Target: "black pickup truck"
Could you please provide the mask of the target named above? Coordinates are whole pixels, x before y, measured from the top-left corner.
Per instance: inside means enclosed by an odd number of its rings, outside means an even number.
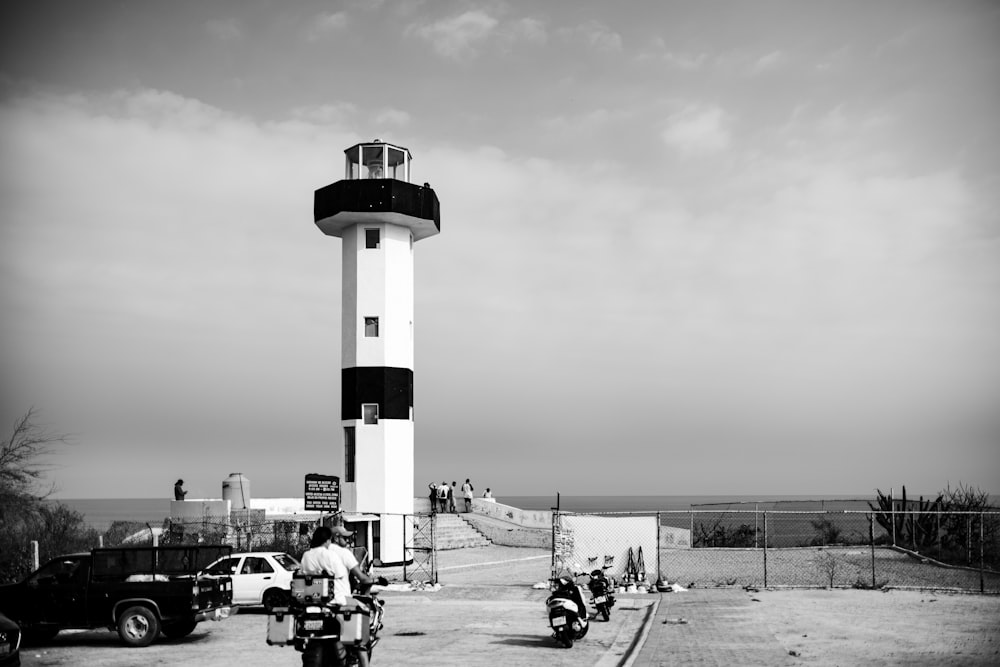
[[[187,636],[201,620],[220,620],[227,617],[232,600],[232,580],[228,577],[201,576],[200,571],[211,562],[231,554],[231,547],[223,545],[198,546],[137,547],[99,548],[91,552],[66,555],[53,559],[18,583],[0,586],[0,612],[21,625],[26,641],[49,639],[63,629],[106,627],[117,632],[126,645],[140,647],[150,645],[161,632],[172,638]]]

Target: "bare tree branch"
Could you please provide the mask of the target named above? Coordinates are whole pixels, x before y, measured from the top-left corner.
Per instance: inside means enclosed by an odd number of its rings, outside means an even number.
[[[46,460],[59,445],[72,444],[72,439],[69,435],[54,432],[38,422],[39,412],[32,406],[15,424],[9,438],[0,445],[0,499],[23,498],[29,496],[40,499],[49,495],[53,489],[43,492],[37,490],[37,484],[53,466]]]

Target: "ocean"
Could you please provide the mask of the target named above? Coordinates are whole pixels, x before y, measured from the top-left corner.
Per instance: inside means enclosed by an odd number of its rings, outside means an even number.
[[[559,495],[558,501],[560,510],[580,513],[597,512],[720,510],[809,510],[813,511],[868,510],[867,498],[853,498],[849,495],[829,495],[801,496],[779,495],[774,496],[754,495],[638,496]],[[115,521],[148,522],[157,526],[169,515],[169,498],[113,498],[109,499],[57,499],[50,502],[59,502],[82,514],[89,525],[104,531]],[[497,496],[497,502],[528,510],[548,510],[556,507],[557,495],[553,494],[548,496]]]

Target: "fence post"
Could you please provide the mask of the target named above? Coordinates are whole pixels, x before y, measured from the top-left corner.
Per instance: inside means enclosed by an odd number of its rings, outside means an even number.
[[[985,568],[984,563],[984,514],[982,511],[980,514],[979,538],[980,574],[980,592],[984,593],[985,588],[984,575]]]
[[[766,510],[763,514],[763,533],[764,537],[763,546],[764,581],[764,586],[766,589],[768,579],[767,556],[767,545],[768,541],[767,536],[767,514]]]
[[[39,558],[39,545],[38,541],[32,540],[30,543],[31,547],[32,569],[34,571],[38,569],[40,565]]]
[[[759,503],[755,503],[755,529],[754,534],[755,548],[759,548]]]
[[[876,560],[875,555],[874,532],[874,515],[869,515],[869,531],[871,559],[872,583],[873,590],[877,586],[876,579]]]
[[[662,580],[660,563],[662,550],[661,533],[661,514],[658,510],[656,514],[657,536],[657,564],[656,573],[657,577],[656,581],[658,582]]]
[[[968,513],[967,518],[967,564],[972,565],[972,515]]]
[[[557,575],[556,570],[557,538],[556,534],[557,530],[556,528],[558,519],[558,510],[554,510],[551,515],[552,525],[551,529],[552,541],[552,546],[550,570],[550,579],[554,579]]]
[[[896,522],[895,517],[896,507],[894,503],[891,498],[891,489],[890,492],[891,518],[891,532],[892,546],[896,546]]]

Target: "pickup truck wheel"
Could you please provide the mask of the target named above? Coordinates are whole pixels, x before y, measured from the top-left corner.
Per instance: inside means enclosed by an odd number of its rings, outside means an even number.
[[[119,617],[117,626],[119,635],[123,642],[132,647],[144,647],[150,645],[157,637],[160,631],[160,623],[157,617],[147,606],[135,606],[127,609]]]
[[[193,619],[185,619],[185,620],[169,622],[162,625],[162,632],[169,638],[180,638],[189,635],[199,623]]]
[[[262,603],[266,611],[269,612],[276,607],[280,607],[287,606],[288,597],[287,592],[276,588],[266,590],[262,597]]]

